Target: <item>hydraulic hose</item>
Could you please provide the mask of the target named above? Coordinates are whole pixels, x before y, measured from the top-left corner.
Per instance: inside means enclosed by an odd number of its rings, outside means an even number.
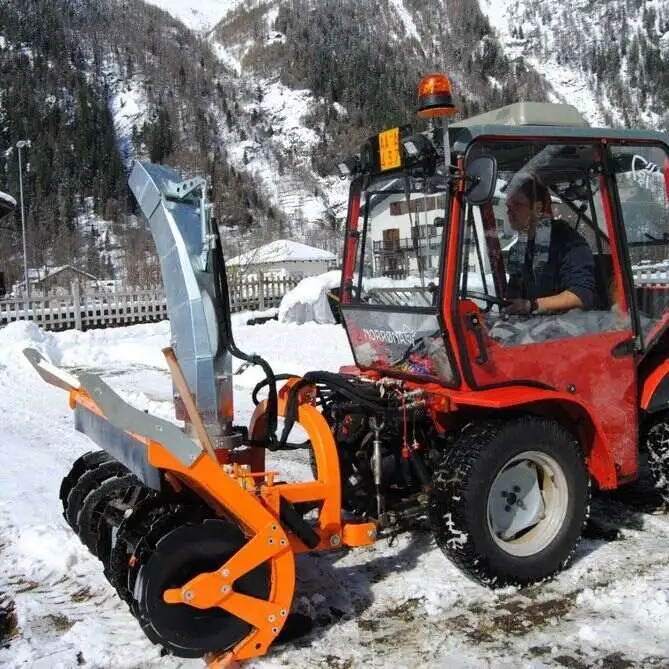
[[[267,421],[267,433],[266,437],[270,445],[276,444],[277,439],[276,435],[278,407],[278,399],[276,382],[277,378],[268,362],[263,358],[256,354],[249,355],[240,350],[235,343],[231,320],[231,310],[227,274],[218,225],[212,220],[211,231],[214,241],[212,252],[212,266],[214,281],[215,304],[220,305],[217,318],[219,328],[223,335],[226,349],[232,356],[242,360],[261,367],[266,374],[269,387]]]

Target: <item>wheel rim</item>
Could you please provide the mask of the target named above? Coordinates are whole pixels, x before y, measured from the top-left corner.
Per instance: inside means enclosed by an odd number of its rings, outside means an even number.
[[[487,516],[489,531],[494,541],[504,552],[517,557],[526,557],[537,554],[548,546],[555,538],[565,522],[569,500],[569,491],[564,471],[555,459],[543,452],[527,451],[513,457],[501,469],[490,487],[487,503]]]

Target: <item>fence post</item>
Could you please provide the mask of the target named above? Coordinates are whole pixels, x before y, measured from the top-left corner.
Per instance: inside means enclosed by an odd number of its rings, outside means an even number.
[[[74,311],[75,329],[82,331],[81,305],[81,301],[80,288],[78,281],[74,280],[71,284]]]
[[[258,310],[262,312],[265,308],[264,303],[264,281],[265,277],[262,271],[259,271],[258,276]]]

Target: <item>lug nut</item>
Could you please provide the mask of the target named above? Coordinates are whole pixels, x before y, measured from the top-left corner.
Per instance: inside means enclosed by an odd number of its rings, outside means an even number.
[[[505,510],[506,512],[510,512],[511,511],[511,507],[507,505],[506,507],[505,505]]]
[[[184,593],[184,595],[185,599],[189,601],[193,599],[194,595],[195,594],[191,591],[189,590]]]
[[[282,617],[286,617],[287,615],[287,613],[285,609],[281,609],[280,612],[280,616]]]
[[[276,618],[274,614],[268,616],[268,621],[271,623],[275,622]]]
[[[502,497],[505,498],[508,496],[508,492],[506,491],[502,491],[501,494]]]
[[[335,534],[330,537],[330,545],[334,547],[334,546],[338,546],[340,544],[341,540],[340,536],[337,534]]]
[[[275,635],[279,633],[280,630],[279,627],[273,627],[272,629],[272,633]]]
[[[519,486],[515,485],[514,487],[513,485],[513,490],[515,493],[519,493],[521,490],[521,488]]]

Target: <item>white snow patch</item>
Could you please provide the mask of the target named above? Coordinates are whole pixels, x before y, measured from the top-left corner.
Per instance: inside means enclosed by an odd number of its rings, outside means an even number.
[[[413,38],[420,43],[420,37],[415,23],[404,5],[403,0],[390,0],[391,7],[393,7],[404,26],[406,34],[409,38]]]
[[[293,323],[302,324],[309,321],[322,324],[335,322],[327,297],[328,292],[341,284],[341,271],[335,270],[318,276],[306,277],[293,289],[284,296],[279,307],[278,320],[282,323]]]
[[[193,31],[204,33],[212,30],[222,18],[242,4],[245,0],[200,0],[196,3],[189,0],[147,0],[148,4],[152,4],[167,12],[174,18],[180,21]]]
[[[111,97],[109,103],[110,109],[113,116],[117,137],[131,137],[133,127],[139,128],[147,118],[148,102],[143,83],[137,80],[132,80],[121,83],[116,91]]]
[[[255,264],[321,260],[330,261],[335,261],[336,257],[333,253],[297,242],[290,240],[277,240],[232,258],[227,262],[228,266]]]

